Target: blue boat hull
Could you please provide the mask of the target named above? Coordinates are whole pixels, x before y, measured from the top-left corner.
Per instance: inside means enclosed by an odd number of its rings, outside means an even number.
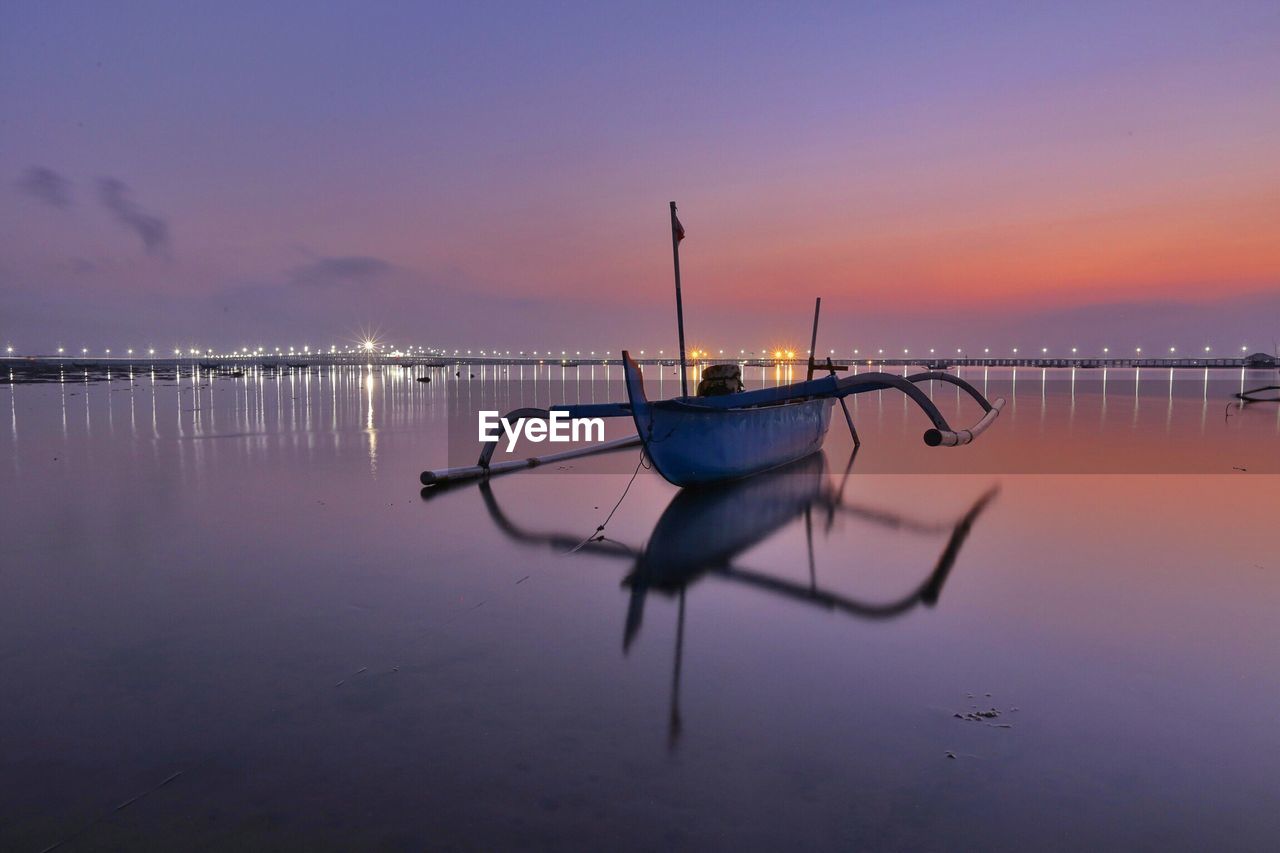
[[[762,408],[701,411],[672,401],[650,405],[651,425],[645,445],[653,465],[665,479],[678,486],[698,486],[741,478],[772,469],[812,454],[821,448],[829,427],[834,399],[819,399]]]
[[[746,408],[703,407],[687,398],[650,403],[646,398],[638,367],[624,355],[624,367],[631,412],[651,462],[665,479],[677,486],[701,486],[745,477],[795,461],[820,449],[829,427],[835,399],[828,397]]]

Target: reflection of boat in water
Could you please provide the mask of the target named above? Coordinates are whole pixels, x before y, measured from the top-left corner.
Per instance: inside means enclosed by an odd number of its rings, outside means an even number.
[[[658,520],[630,578],[658,588],[681,587],[709,568],[727,565],[734,556],[762,542],[795,519],[820,498],[825,479],[825,456],[815,453],[776,471],[709,490],[680,490]]]
[[[675,668],[672,693],[670,732],[673,744],[680,731],[679,698],[685,591],[704,576],[712,576],[766,593],[859,618],[882,620],[897,617],[919,606],[934,607],[975,521],[997,493],[996,486],[980,496],[958,520],[941,523],[925,522],[847,501],[843,493],[854,460],[852,456],[837,487],[827,473],[825,455],[818,452],[774,471],[709,489],[681,490],[663,512],[643,549],[637,550],[597,535],[584,542],[570,534],[528,532],[504,514],[488,481],[481,483],[480,490],[492,520],[505,535],[518,542],[629,560],[633,565],[623,584],[630,590],[623,637],[624,654],[639,635],[649,592],[678,598]],[[915,587],[892,601],[866,601],[820,586],[813,554],[814,515],[826,520],[825,529],[829,532],[837,516],[853,517],[869,523],[918,534],[946,535],[948,539],[930,573]],[[742,555],[802,518],[808,545],[809,584],[738,564]]]

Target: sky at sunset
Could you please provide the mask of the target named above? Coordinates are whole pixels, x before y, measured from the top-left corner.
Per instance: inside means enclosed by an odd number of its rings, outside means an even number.
[[[30,353],[65,347],[330,345],[375,328],[388,341],[467,348],[619,350],[675,346],[667,201],[677,199],[688,237],[681,246],[690,343],[734,349],[805,343],[814,295],[825,298],[821,347],[1097,349],[1271,350],[1280,335],[1280,7],[1272,2],[713,4],[418,3],[114,4],[0,2],[0,342]]]

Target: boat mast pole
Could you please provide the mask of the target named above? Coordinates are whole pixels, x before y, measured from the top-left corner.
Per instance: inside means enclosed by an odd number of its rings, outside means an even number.
[[[687,376],[687,364],[682,305],[680,263],[679,258],[679,242],[684,236],[683,229],[678,220],[676,210],[676,201],[670,201],[670,208],[676,301],[680,356],[682,396],[688,397]]]
[[[816,341],[819,319],[821,301],[821,297],[817,297],[815,304],[815,310],[807,368],[806,381],[813,379],[815,364]]]

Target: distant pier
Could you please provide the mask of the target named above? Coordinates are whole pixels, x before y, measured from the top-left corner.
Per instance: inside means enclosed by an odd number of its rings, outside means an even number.
[[[0,366],[20,372],[81,369],[108,370],[118,368],[201,368],[220,372],[263,368],[275,370],[347,365],[370,365],[437,368],[490,365],[548,365],[569,368],[596,366],[621,366],[621,357],[569,357],[390,354],[323,353],[314,354],[139,357],[135,356],[0,356]],[[833,358],[834,363],[859,368],[914,368],[943,371],[958,368],[1020,368],[1043,369],[1204,369],[1209,370],[1280,369],[1280,359],[1262,352],[1239,357],[974,357],[958,356],[919,358],[903,357]],[[689,365],[738,364],[750,367],[774,367],[807,368],[807,358],[701,357],[689,360]],[[641,356],[634,359],[641,365],[679,366],[679,359],[665,356]],[[815,372],[824,372],[825,356],[815,364]]]

